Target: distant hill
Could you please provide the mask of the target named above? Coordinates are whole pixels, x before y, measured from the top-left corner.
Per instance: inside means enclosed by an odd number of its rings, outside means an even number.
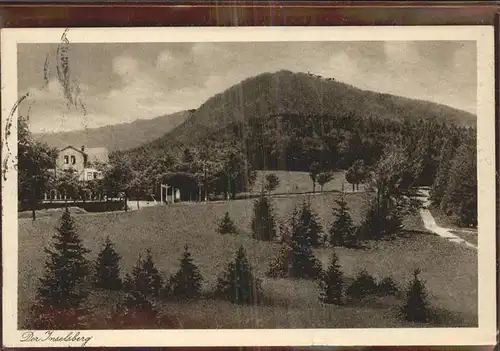
[[[109,151],[122,150],[134,148],[164,135],[183,123],[187,119],[191,112],[187,111],[182,111],[174,114],[161,116],[153,119],[143,120],[137,120],[131,123],[126,123],[69,132],[34,134],[34,137],[38,140],[45,142],[50,146],[59,148],[69,145],[73,145],[77,147],[81,145],[85,145],[89,147],[106,147]]]
[[[175,141],[182,143],[194,142],[204,135],[213,134],[234,122],[244,122],[254,118],[280,114],[297,114],[342,116],[349,115],[359,118],[387,119],[401,121],[405,120],[434,119],[439,122],[444,122],[462,126],[476,126],[476,115],[467,112],[436,103],[358,89],[350,85],[339,82],[331,78],[325,78],[307,73],[296,73],[288,71],[280,71],[273,73],[265,73],[249,78],[214,96],[201,105],[186,121],[166,136],[168,143]],[[155,147],[166,143],[160,138],[149,146]]]

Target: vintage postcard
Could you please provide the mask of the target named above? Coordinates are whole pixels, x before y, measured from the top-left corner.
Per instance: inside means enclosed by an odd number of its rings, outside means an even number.
[[[482,345],[495,343],[496,306],[494,36],[490,26],[393,27],[98,28],[6,29],[1,31],[2,126],[3,340],[10,347],[107,346],[264,346],[375,345]]]

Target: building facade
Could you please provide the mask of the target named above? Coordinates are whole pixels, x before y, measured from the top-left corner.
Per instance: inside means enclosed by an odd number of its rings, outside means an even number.
[[[106,148],[87,148],[83,146],[80,148],[76,148],[72,146],[68,146],[60,150],[56,162],[56,170],[74,170],[78,175],[79,180],[86,181],[96,179],[102,179],[104,176],[103,169],[109,162],[109,156]]]

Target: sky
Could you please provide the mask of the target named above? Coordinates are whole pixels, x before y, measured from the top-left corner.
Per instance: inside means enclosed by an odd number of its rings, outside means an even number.
[[[309,72],[338,80],[364,89],[433,101],[476,114],[477,71],[475,42],[439,41],[380,42],[254,42],[226,43],[188,43],[70,44],[68,59],[72,88],[78,91],[83,106],[68,106],[61,85],[57,79],[55,54],[58,44],[18,44],[18,89],[20,96],[29,93],[28,98],[20,105],[20,114],[29,115],[31,131],[35,133],[76,130],[130,122],[139,119],[149,119],[183,110],[196,108],[209,98],[246,78],[265,72],[273,72],[284,69],[296,72]]]

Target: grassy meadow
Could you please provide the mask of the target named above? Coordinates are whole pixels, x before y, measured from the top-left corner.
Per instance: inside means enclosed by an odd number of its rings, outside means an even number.
[[[208,291],[214,287],[217,278],[240,245],[245,247],[256,274],[263,279],[264,294],[272,304],[261,306],[237,306],[226,302],[207,299],[186,303],[160,302],[159,311],[168,311],[184,321],[196,318],[196,326],[202,325],[206,328],[222,328],[397,327],[413,325],[398,319],[397,312],[401,301],[393,297],[367,300],[345,306],[323,305],[318,300],[319,290],[315,282],[306,280],[272,279],[264,277],[270,262],[280,244],[252,240],[250,232],[253,199],[242,199],[227,202],[207,203],[185,203],[145,208],[139,211],[76,215],[75,219],[85,245],[92,251],[88,258],[94,259],[107,235],[115,243],[117,251],[122,255],[122,274],[129,272],[140,254],[150,247],[157,266],[165,278],[178,270],[178,260],[186,243],[205,279],[204,289]],[[419,216],[407,219],[405,237],[392,241],[381,242],[362,250],[335,248],[347,280],[351,280],[359,270],[364,269],[379,278],[391,275],[401,288],[411,279],[413,268],[422,269],[421,277],[426,280],[431,304],[439,309],[437,319],[427,326],[473,326],[477,324],[477,252],[454,244],[423,231]],[[42,274],[45,257],[43,247],[49,244],[60,216],[39,217],[34,223],[28,219],[19,219],[19,321],[21,326],[27,315],[27,311],[34,298],[39,278]],[[279,221],[285,218],[295,205],[308,198],[326,229],[332,219],[332,210],[339,193],[314,194],[272,198]],[[369,194],[351,193],[346,195],[355,224],[361,220]],[[112,294],[95,292],[90,296],[96,311],[103,311],[115,305],[118,297]],[[221,235],[217,233],[218,222],[227,210],[239,229],[238,235]],[[332,248],[316,249],[316,255],[326,267]],[[183,326],[189,328],[189,322]]]

